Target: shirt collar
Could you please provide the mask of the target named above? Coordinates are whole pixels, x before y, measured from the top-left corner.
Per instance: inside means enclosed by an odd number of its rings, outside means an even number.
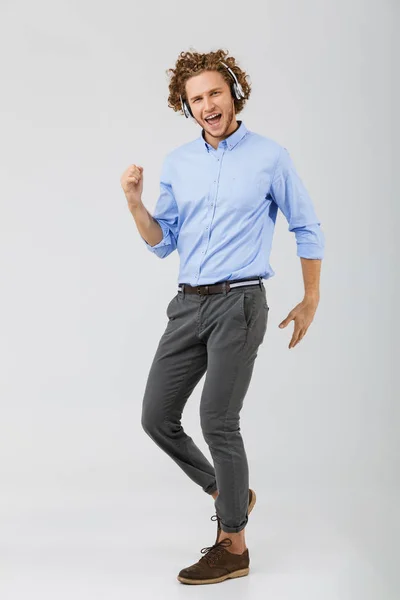
[[[220,142],[220,145],[225,148],[232,150],[238,143],[249,131],[246,127],[243,121],[238,120],[239,126],[236,130],[225,139]],[[205,146],[208,152],[211,150],[216,150],[204,139],[204,130],[203,128],[199,139]]]

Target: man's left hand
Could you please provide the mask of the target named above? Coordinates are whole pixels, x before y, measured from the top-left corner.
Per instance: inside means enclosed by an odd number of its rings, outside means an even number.
[[[319,298],[315,297],[308,298],[306,296],[302,301],[291,310],[286,318],[279,324],[279,328],[284,328],[294,319],[294,329],[292,337],[288,347],[291,349],[303,338],[307,331],[309,326],[313,320],[319,302]]]

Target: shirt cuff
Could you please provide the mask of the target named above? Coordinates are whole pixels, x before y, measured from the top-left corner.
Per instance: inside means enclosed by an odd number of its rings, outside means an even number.
[[[298,243],[297,246],[297,256],[299,257],[311,259],[324,259],[324,249],[319,244],[305,243]]]

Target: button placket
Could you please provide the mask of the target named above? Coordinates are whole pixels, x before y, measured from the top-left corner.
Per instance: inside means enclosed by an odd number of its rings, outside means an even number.
[[[215,188],[213,192],[214,196],[214,200],[211,201],[210,205],[211,209],[215,205],[217,197],[218,184],[220,173],[221,167],[221,163],[220,158],[217,157],[216,159],[219,164],[220,162],[217,172],[216,177],[213,181],[214,184],[216,184]],[[208,232],[211,226],[212,221],[213,217],[213,214],[211,214],[210,226],[208,224],[204,230]],[[206,238],[206,246],[208,243],[209,239],[209,235],[207,235]],[[201,251],[201,255],[205,255],[206,251],[205,249]],[[201,267],[202,261],[200,261],[200,269]]]

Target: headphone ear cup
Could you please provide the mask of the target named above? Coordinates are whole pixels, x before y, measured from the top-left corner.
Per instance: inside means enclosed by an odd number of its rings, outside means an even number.
[[[220,61],[227,69],[230,74],[231,78],[233,79],[232,86],[232,96],[239,100],[246,97],[242,87],[233,71],[222,61]]]
[[[180,94],[180,98],[182,110],[186,118],[188,118],[191,116],[193,116],[190,107],[187,105],[186,100],[185,102]]]
[[[187,105],[185,101],[183,103],[183,110],[186,118],[189,118],[190,115],[188,106]]]
[[[233,84],[236,98],[239,100],[245,97],[242,86],[241,85],[239,82]]]
[[[193,117],[193,115],[190,106],[186,103],[188,102],[184,101],[184,108],[185,114],[187,118],[192,117]]]

